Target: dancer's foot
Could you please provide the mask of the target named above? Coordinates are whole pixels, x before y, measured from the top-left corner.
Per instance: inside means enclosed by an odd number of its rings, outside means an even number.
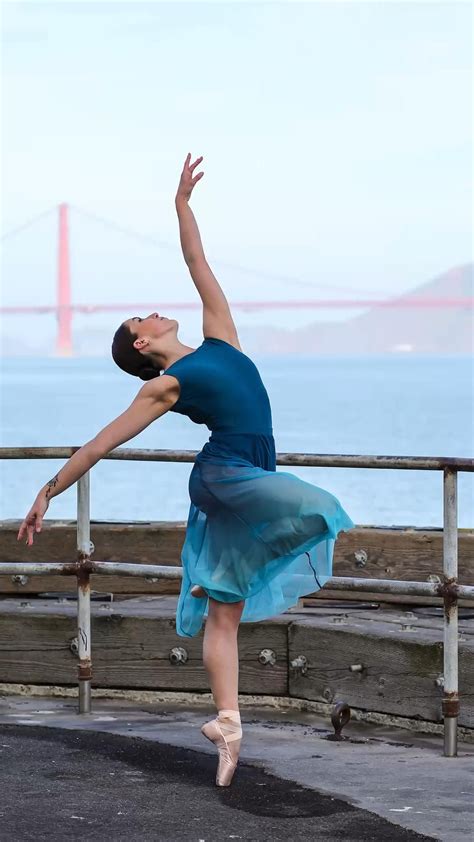
[[[201,729],[202,734],[217,746],[219,759],[216,777],[216,785],[221,786],[229,786],[237,766],[242,735],[240,716],[239,710],[220,710],[217,718],[203,725]]]
[[[191,594],[193,597],[200,598],[206,598],[207,594],[205,590],[199,585],[195,585],[191,587]]]

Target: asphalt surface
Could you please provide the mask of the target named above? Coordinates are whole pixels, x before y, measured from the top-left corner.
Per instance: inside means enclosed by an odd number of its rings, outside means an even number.
[[[63,730],[39,726],[0,725],[0,839],[4,842],[95,840],[155,842],[218,842],[229,839],[257,842],[301,842],[309,840],[331,840],[396,842],[434,839],[393,824],[381,817],[351,804],[270,774],[259,768],[240,761],[231,788],[215,787],[216,756],[194,750],[109,733]]]

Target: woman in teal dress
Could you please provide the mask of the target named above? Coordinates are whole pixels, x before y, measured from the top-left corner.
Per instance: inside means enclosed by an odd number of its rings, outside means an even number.
[[[178,340],[178,321],[156,313],[128,318],[115,333],[111,353],[118,367],[146,382],[128,409],[73,455],[59,473],[40,491],[18,534],[31,544],[51,498],[65,490],[112,449],[128,441],[168,411],[180,413],[212,431],[209,439],[197,456],[189,478],[190,507],[182,555],[183,579],[177,607],[176,627],[178,635],[192,637],[201,630],[204,618],[203,656],[218,714],[217,718],[203,725],[202,732],[217,746],[219,757],[216,784],[227,787],[236,768],[242,735],[238,702],[238,656],[237,635],[239,623],[257,621],[274,616],[296,604],[299,597],[320,589],[331,576],[334,544],[339,532],[349,530],[355,525],[336,498],[330,493],[287,472],[277,471],[270,402],[262,379],[253,361],[242,351],[226,297],[205,258],[198,229],[189,201],[193,189],[204,173],[193,174],[203,157],[192,163],[188,153],[175,200],[184,259],[203,303],[203,343],[195,349]]]

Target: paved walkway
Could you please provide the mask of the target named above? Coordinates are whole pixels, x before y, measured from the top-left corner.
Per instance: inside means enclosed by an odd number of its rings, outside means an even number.
[[[244,739],[239,767],[229,790],[214,787],[216,760],[213,747],[204,740],[198,729],[213,708],[135,704],[123,701],[94,700],[94,715],[77,717],[75,701],[7,697],[0,701],[0,834],[10,842],[71,839],[152,842],[219,842],[226,839],[265,842],[312,840],[343,840],[347,842],[437,839],[446,842],[465,842],[472,830],[474,816],[472,810],[474,746],[461,744],[459,758],[443,758],[439,738],[354,723],[344,730],[351,739],[337,743],[326,739],[332,730],[326,721],[311,713],[242,709]]]

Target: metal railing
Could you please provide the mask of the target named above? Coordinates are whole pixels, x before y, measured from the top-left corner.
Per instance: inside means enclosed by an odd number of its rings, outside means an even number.
[[[458,585],[457,475],[459,471],[474,472],[474,459],[451,457],[422,457],[278,453],[276,465],[320,467],[377,468],[443,471],[443,579],[438,582],[427,582],[336,577],[327,581],[325,588],[417,596],[431,596],[442,597],[444,604],[444,643],[443,647],[444,677],[442,708],[444,724],[444,756],[457,756],[457,728],[459,712],[458,671],[458,598],[474,598],[474,586]],[[69,563],[0,563],[0,575],[41,575],[50,574],[73,575],[77,576],[78,674],[79,714],[90,713],[92,669],[91,638],[90,575],[95,574],[177,579],[182,577],[181,567],[115,562],[92,561],[90,556],[94,549],[90,539],[90,479],[88,471],[77,483],[77,561]],[[119,448],[106,455],[104,459],[147,461],[193,462],[198,451],[156,450]],[[16,448],[0,448],[0,459],[68,459],[79,447]]]

